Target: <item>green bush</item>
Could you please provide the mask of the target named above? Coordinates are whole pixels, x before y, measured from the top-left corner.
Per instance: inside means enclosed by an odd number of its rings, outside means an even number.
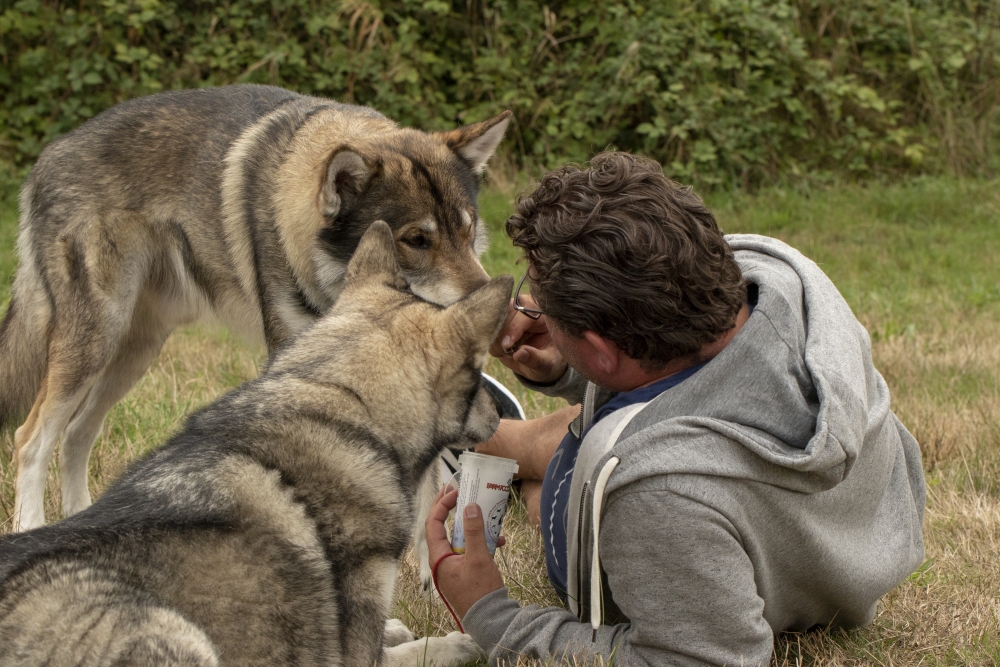
[[[478,120],[510,107],[516,113],[509,144],[519,161],[550,165],[612,146],[651,154],[682,180],[752,186],[799,174],[824,179],[910,172],[995,173],[1000,165],[996,144],[1000,136],[1000,4],[995,0],[571,0],[543,3],[533,0],[232,0],[225,2],[151,0],[63,2],[19,0],[0,12],[0,151],[19,164],[29,164],[48,141],[117,102],[164,89],[246,82],[274,83],[302,92],[370,105],[406,125],[436,130]]]

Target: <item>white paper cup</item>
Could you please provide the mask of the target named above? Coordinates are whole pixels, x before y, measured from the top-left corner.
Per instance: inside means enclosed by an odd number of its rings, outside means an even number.
[[[455,510],[455,520],[451,543],[454,553],[465,553],[464,510],[466,505],[471,503],[479,505],[484,515],[486,542],[491,555],[495,552],[510,492],[510,487],[514,473],[518,472],[518,465],[515,460],[469,452],[464,452],[459,458],[461,469],[458,500]]]

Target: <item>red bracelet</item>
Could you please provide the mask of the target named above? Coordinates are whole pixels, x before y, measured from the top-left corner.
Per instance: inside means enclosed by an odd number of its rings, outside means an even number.
[[[445,605],[455,621],[456,625],[463,634],[465,632],[461,622],[448,601],[438,586],[437,575],[437,571],[440,564],[449,557],[460,555],[454,552],[450,552],[442,555],[434,564],[432,568],[432,578],[434,586]]]

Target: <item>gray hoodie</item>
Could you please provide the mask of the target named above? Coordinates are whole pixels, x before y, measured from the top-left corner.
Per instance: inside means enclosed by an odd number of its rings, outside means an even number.
[[[589,618],[590,580],[602,579],[604,623],[596,631],[565,608],[522,607],[501,588],[478,601],[462,620],[467,631],[490,654],[491,665],[515,660],[518,654],[534,657],[598,654],[624,665],[765,665],[770,661],[775,631],[803,631],[815,626],[859,627],[872,621],[877,600],[914,570],[924,558],[921,534],[925,492],[918,444],[891,411],[887,385],[872,364],[869,337],[831,281],[813,262],[779,240],[751,235],[727,236],[746,280],[758,288],[758,302],[748,321],[727,347],[694,375],[638,410],[584,476],[578,461],[573,483],[603,492],[583,494],[583,513],[572,512],[568,523],[580,589],[573,605],[583,619]],[[579,401],[585,387],[572,372],[549,391]],[[599,569],[593,566],[593,508],[599,518]],[[603,419],[623,420],[626,408]],[[619,430],[610,421],[603,433]]]

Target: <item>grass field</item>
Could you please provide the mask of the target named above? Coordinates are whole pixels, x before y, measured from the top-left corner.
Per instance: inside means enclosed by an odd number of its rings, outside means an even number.
[[[919,571],[881,601],[875,623],[863,629],[784,636],[777,643],[774,665],[991,665],[1000,663],[1000,405],[1000,195],[1000,182],[927,179],[892,185],[853,186],[805,194],[774,189],[756,195],[716,194],[708,199],[725,231],[762,233],[781,238],[817,261],[836,283],[872,336],[874,360],[892,390],[894,410],[921,443],[928,484],[928,505],[925,525],[926,561]],[[258,372],[263,355],[222,332],[196,327],[174,333],[147,376],[109,415],[91,461],[92,490],[99,494],[130,460],[160,443],[177,427],[184,414]],[[523,509],[515,506],[505,526],[510,545],[500,551],[500,564],[515,595],[527,603],[554,604],[546,582],[539,535],[527,525]],[[400,575],[397,614],[421,635],[453,629],[443,605],[419,592],[414,563],[407,562]],[[484,259],[488,272],[520,274],[516,253],[502,234],[502,225],[512,207],[513,187],[495,187],[482,193],[481,207],[493,230],[493,245]],[[0,302],[5,305],[14,266],[15,201],[10,191],[0,199]],[[0,532],[7,530],[13,501],[12,429],[0,435]],[[522,390],[496,361],[489,368],[519,395],[529,416],[540,416],[560,403]],[[50,520],[58,518],[58,472],[52,466],[46,503]]]

